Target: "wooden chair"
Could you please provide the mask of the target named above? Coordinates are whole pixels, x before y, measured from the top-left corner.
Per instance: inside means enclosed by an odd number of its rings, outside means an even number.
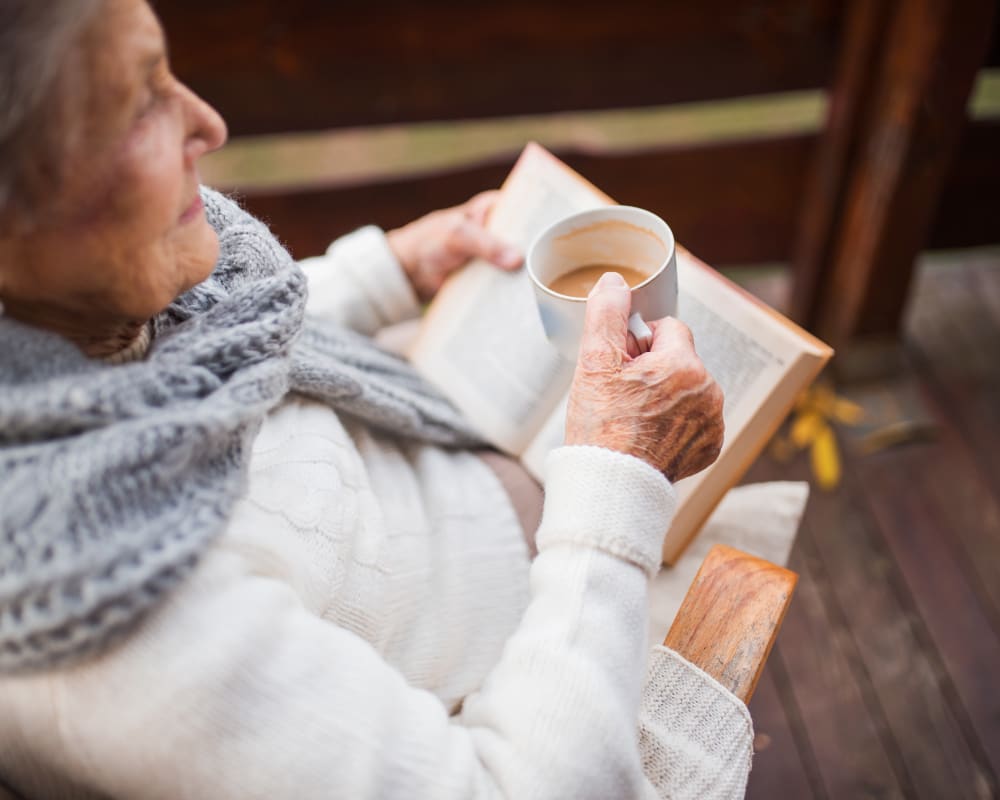
[[[788,608],[797,580],[795,573],[725,545],[716,545],[708,552],[663,643],[709,674],[746,703],[750,700]]]

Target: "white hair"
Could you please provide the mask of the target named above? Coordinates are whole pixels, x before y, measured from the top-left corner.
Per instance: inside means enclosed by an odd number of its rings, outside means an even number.
[[[35,205],[34,185],[39,179],[52,181],[57,179],[61,171],[60,133],[52,123],[58,110],[62,67],[75,41],[81,34],[103,0],[0,0],[0,213],[13,207],[28,211]]]

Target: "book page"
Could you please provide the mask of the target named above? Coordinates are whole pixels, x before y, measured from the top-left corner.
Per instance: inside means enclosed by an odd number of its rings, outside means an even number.
[[[567,391],[574,366],[560,357],[546,339],[537,310],[530,280],[524,269],[509,274],[478,260],[453,276],[437,295],[428,310],[409,357],[419,371],[441,389],[491,443],[510,454],[520,455]],[[524,251],[545,227],[572,213],[607,204],[611,201],[535,144],[528,146],[505,184],[487,225],[490,231]]]
[[[725,443],[718,459],[709,469],[674,484],[678,499],[678,509],[664,542],[664,562],[673,563],[726,492],[737,481],[784,418],[799,392],[813,379],[831,355],[830,349],[679,248],[678,253],[679,296],[678,317],[691,328],[697,353],[724,392]],[[523,453],[522,463],[535,478],[544,483],[544,463],[548,452],[564,442],[566,399],[565,395]]]
[[[683,250],[678,249],[679,317],[692,329],[697,353],[723,390],[726,434],[722,452],[713,466],[676,484],[679,506],[664,545],[664,561],[672,564],[724,494],[755,458],[788,413],[798,393],[812,381],[832,354],[829,348],[776,313]]]
[[[678,253],[679,287],[678,316],[692,330],[697,354],[725,393],[724,416],[727,432],[727,444],[744,427],[771,389],[780,382],[791,360],[797,357],[800,347],[794,340],[790,341],[782,329],[765,321],[763,330],[759,321],[747,321],[746,314],[734,313],[729,300],[720,314],[710,307],[712,284],[717,278],[709,278],[691,264],[689,255]],[[542,480],[544,459],[548,452],[564,442],[566,402],[565,396],[522,455],[522,463],[537,479]],[[698,477],[693,477],[678,484],[678,491],[682,496],[691,493]],[[734,323],[734,318],[745,326],[750,322],[750,331]]]
[[[802,346],[782,327],[770,324],[767,314],[761,314],[756,307],[742,308],[720,294],[718,284],[719,276],[711,275],[696,267],[690,255],[685,252],[678,252],[678,281],[679,285],[678,316],[692,331],[696,351],[706,368],[719,384],[725,396],[724,415],[728,438],[743,427],[771,388],[776,385]]]
[[[574,369],[547,342],[536,309],[532,287],[524,270],[510,275],[481,262],[473,264],[450,279],[432,303],[409,355],[419,370],[453,400],[487,439],[504,451],[521,457],[526,468],[541,481],[546,454],[564,440],[566,398]],[[664,542],[663,561],[673,564],[728,489],[736,483],[784,419],[798,394],[812,381],[832,355],[831,349],[677,246],[679,317],[693,329],[697,351],[725,392],[726,439],[718,460],[708,470],[676,483],[679,505]],[[614,202],[536,144],[528,146],[505,184],[487,227],[494,233],[526,250],[540,231],[570,213]]]

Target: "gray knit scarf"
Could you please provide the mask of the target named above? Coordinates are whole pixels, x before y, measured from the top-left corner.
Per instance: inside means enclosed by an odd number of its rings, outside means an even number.
[[[222,530],[244,486],[251,444],[265,415],[293,390],[393,434],[446,445],[472,445],[479,440],[455,410],[403,361],[377,348],[368,338],[305,316],[306,278],[267,228],[220,194],[203,189],[208,220],[220,235],[220,258],[211,277],[179,298],[154,320],[154,342],[145,361],[113,366],[87,358],[67,340],[0,316],[0,672],[34,670],[71,662],[101,649],[126,631],[193,570],[202,552]]]

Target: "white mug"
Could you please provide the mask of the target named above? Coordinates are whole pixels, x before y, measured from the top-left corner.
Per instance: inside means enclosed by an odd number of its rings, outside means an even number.
[[[548,287],[553,281],[579,267],[596,264],[614,264],[632,268],[649,276],[631,289],[631,313],[628,326],[643,353],[651,346],[652,334],[645,321],[676,315],[678,294],[675,243],[673,234],[668,225],[655,214],[640,208],[625,206],[609,206],[577,213],[563,219],[545,229],[530,246],[526,261],[526,268],[533,285],[538,311],[547,337],[563,356],[573,362],[577,359],[584,326],[586,298],[560,294]]]

